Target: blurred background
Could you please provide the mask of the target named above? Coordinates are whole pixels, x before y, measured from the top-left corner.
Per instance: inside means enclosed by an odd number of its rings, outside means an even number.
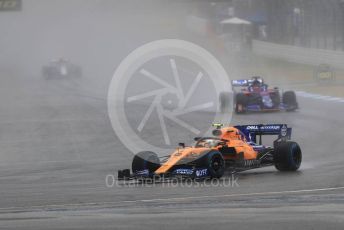
[[[168,38],[184,39],[200,45],[213,53],[234,76],[241,77],[247,75],[263,75],[267,78],[278,77],[284,80],[286,73],[292,81],[307,82],[312,81],[318,66],[323,64],[335,71],[340,81],[342,73],[340,69],[343,65],[344,33],[344,2],[340,0],[211,0],[175,0],[132,0],[128,1],[72,0],[49,1],[39,0],[0,0],[0,23],[1,27],[0,46],[0,71],[9,75],[20,75],[24,77],[37,77],[41,72],[42,66],[55,59],[64,58],[82,67],[85,77],[92,79],[109,79],[119,62],[130,52],[139,46],[153,40]],[[108,81],[94,80],[94,88],[104,88]],[[286,66],[287,72],[274,68]],[[275,67],[266,71],[266,65]]]
[[[261,76],[272,86],[328,96],[343,97],[344,36],[344,2],[340,0],[157,0],[48,0],[0,0],[0,102],[1,129],[0,134],[1,155],[2,163],[13,162],[57,161],[56,160],[98,158],[99,154],[113,159],[115,148],[122,152],[128,151],[118,141],[111,128],[107,113],[106,100],[109,85],[115,70],[123,59],[136,48],[151,41],[170,38],[181,39],[192,42],[206,49],[218,59],[227,71],[231,79],[249,78],[253,76]],[[123,154],[124,159],[129,159],[130,155]]]
[[[133,229],[171,228],[186,229],[208,229],[218,225],[224,229],[254,226],[263,229],[289,228],[322,229],[340,229],[343,225],[343,159],[344,47],[344,0],[0,0],[0,228],[13,229],[44,229],[52,227],[63,229],[92,229],[134,226]],[[293,128],[293,139],[300,144],[304,157],[300,172],[294,174],[280,173],[271,167],[240,174],[240,187],[234,188],[215,186],[201,188],[175,187],[126,187],[106,188],[105,175],[116,175],[117,170],[130,167],[133,154],[117,137],[110,122],[107,103],[108,90],[115,70],[129,54],[140,46],[159,39],[182,39],[201,46],[219,60],[231,79],[246,79],[260,75],[270,87],[279,87],[280,91],[295,90],[300,109],[294,112],[260,113],[233,115],[232,124],[257,124],[286,123]],[[195,133],[189,133],[172,121],[166,124],[171,144],[174,149],[178,142],[192,143]],[[201,130],[208,130],[214,118],[214,111],[196,112],[184,119]],[[147,77],[136,73],[126,90],[144,94],[147,88],[155,89],[162,85],[151,83]],[[174,81],[169,63],[170,58],[147,63],[147,70]],[[162,137],[157,115],[142,130],[142,139],[152,143]],[[134,130],[147,110],[147,106],[135,102],[126,112],[136,123],[132,122]],[[187,62],[180,74],[187,80],[183,87],[189,88],[198,73],[194,62]],[[233,203],[232,194],[266,194],[272,191],[290,191],[303,190],[302,196],[295,193],[266,196],[238,197]],[[221,79],[209,75],[196,97],[209,99],[211,80]],[[168,198],[200,196],[202,201],[180,199],[177,205]],[[174,110],[178,98],[173,95],[164,99]],[[102,205],[117,205],[105,215],[98,209]],[[93,208],[80,215],[80,206],[89,204]],[[13,210],[40,210],[34,214]],[[213,94],[214,108],[219,95]],[[76,210],[73,214],[64,211],[69,208]],[[178,66],[183,58],[175,58]],[[126,205],[133,208],[123,211]],[[154,199],[159,202],[145,202]]]

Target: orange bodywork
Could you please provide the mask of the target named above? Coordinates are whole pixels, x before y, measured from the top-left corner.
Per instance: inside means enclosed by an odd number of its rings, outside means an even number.
[[[237,128],[231,127],[221,128],[221,132],[222,134],[218,137],[220,138],[229,141],[225,144],[229,147],[231,147],[235,148],[236,152],[239,153],[243,153],[244,157],[245,160],[249,160],[256,159],[258,154],[253,148],[250,144],[248,144],[243,134],[241,134],[239,130]]]
[[[228,127],[220,129],[221,133],[218,137],[220,139],[226,140],[225,144],[216,146],[211,148],[199,147],[191,147],[179,148],[174,151],[170,156],[168,160],[161,165],[155,172],[157,174],[162,174],[167,172],[175,165],[181,160],[187,158],[196,158],[206,151],[213,150],[220,150],[224,146],[231,147],[235,149],[236,155],[223,156],[225,160],[236,159],[238,154],[242,153],[245,160],[252,160],[257,158],[257,152],[253,148],[247,141],[244,136],[237,128],[231,127]]]
[[[201,148],[191,147],[188,147],[184,148],[179,148],[171,155],[167,161],[158,168],[155,172],[157,174],[165,173],[180,161],[181,159],[189,157],[196,157],[202,153],[207,150],[209,150],[209,148]]]

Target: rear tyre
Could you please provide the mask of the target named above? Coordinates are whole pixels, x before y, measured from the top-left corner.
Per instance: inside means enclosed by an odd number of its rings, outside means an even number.
[[[246,108],[248,103],[248,98],[245,94],[241,93],[237,93],[239,94],[236,94],[235,112],[238,114],[241,114],[246,112]]]
[[[208,170],[209,176],[212,178],[220,178],[223,176],[225,169],[225,162],[223,158],[221,153],[217,151],[210,151],[207,155],[205,159],[206,166]]]
[[[280,171],[294,171],[298,170],[301,164],[302,160],[302,152],[300,146],[295,142],[286,142],[278,144],[274,152],[274,161],[276,169]]]
[[[298,109],[298,105],[295,92],[293,91],[287,91],[283,93],[283,97],[282,99],[283,103],[286,107],[286,110],[289,111],[296,111],[294,110]]]
[[[160,160],[157,155],[156,153],[148,151],[142,151],[144,152],[140,152],[135,155],[132,162],[132,170],[134,174],[138,173],[139,172],[143,172],[144,170],[148,170],[148,175],[150,175],[156,171],[160,166]]]

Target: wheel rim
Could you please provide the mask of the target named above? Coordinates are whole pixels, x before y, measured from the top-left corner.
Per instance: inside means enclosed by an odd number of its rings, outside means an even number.
[[[223,163],[220,157],[216,156],[212,159],[211,165],[212,169],[216,172],[219,171],[222,167]]]

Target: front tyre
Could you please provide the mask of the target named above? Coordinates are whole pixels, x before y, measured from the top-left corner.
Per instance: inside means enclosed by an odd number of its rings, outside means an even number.
[[[283,93],[282,98],[283,103],[286,107],[286,110],[289,111],[296,111],[294,110],[298,109],[298,103],[296,97],[296,95],[294,91],[287,91]]]
[[[302,152],[300,146],[295,142],[290,142],[292,141],[288,142],[285,142],[278,144],[274,151],[274,161],[276,169],[280,171],[294,171],[298,170],[301,164],[302,158]]]
[[[208,170],[209,176],[212,178],[221,178],[223,175],[225,171],[225,162],[223,158],[221,153],[217,151],[212,151],[208,153],[206,159],[206,166]]]
[[[236,93],[235,107],[235,111],[237,114],[241,114],[246,112],[246,108],[248,104],[248,96],[246,96],[246,95],[242,93],[238,93],[237,95]]]

